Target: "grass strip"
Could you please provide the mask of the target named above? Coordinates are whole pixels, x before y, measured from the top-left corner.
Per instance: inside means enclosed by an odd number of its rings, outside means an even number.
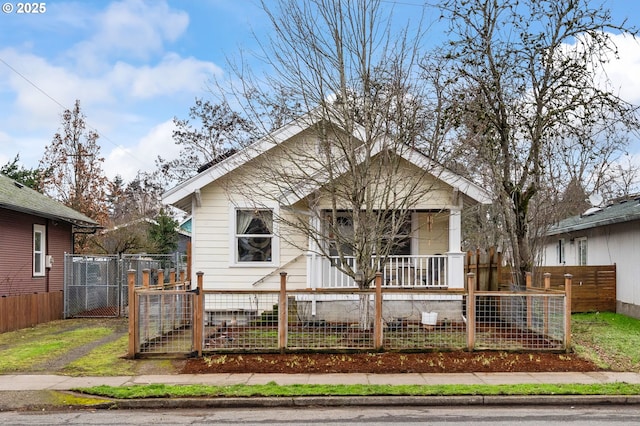
[[[72,362],[63,368],[63,373],[75,376],[80,376],[84,375],[91,376],[106,376],[131,375],[136,373],[136,361],[131,359],[125,359],[127,344],[129,337],[126,335],[114,341],[103,345],[102,345],[88,353],[87,355]]]
[[[282,397],[305,396],[449,396],[472,395],[476,396],[505,395],[640,395],[640,385],[623,383],[591,384],[531,384],[509,385],[286,385],[282,386],[274,383],[263,385],[240,385],[222,386],[200,385],[176,385],[156,384],[116,387],[103,385],[89,388],[79,388],[73,390],[86,394],[119,399],[170,398],[211,397]]]
[[[572,314],[572,322],[573,348],[576,353],[583,358],[591,360],[596,363],[599,367],[608,369],[616,366],[616,370],[640,372],[640,351],[636,348],[640,347],[640,320],[615,313],[604,312],[598,313]]]
[[[74,348],[99,339],[112,333],[113,329],[104,327],[94,327],[90,328],[78,329],[67,332],[57,334],[46,341],[40,340],[33,341],[28,339],[15,346],[4,350],[0,350],[0,374],[17,371],[22,371],[30,369],[37,365],[58,357]]]

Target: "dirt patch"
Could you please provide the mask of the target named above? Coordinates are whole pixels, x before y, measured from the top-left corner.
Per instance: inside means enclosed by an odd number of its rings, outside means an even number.
[[[455,373],[478,372],[575,372],[597,371],[601,369],[591,362],[580,358],[573,354],[540,353],[480,352],[460,352],[400,353],[396,352],[376,353],[322,354],[227,354],[207,356],[197,359],[188,359],[180,372],[185,373],[342,373]]]

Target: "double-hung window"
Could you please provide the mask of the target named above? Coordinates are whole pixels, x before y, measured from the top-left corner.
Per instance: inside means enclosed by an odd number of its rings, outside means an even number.
[[[560,239],[558,240],[557,251],[557,260],[559,265],[562,265],[566,263],[565,250],[565,241],[564,239]]]
[[[584,237],[582,238],[578,238],[575,240],[577,245],[577,262],[579,266],[582,266],[587,265],[587,239],[588,238]]]
[[[35,224],[33,227],[33,276],[36,277],[45,276],[45,263],[46,233],[46,229],[44,225],[39,225]]]
[[[239,263],[252,262],[262,262],[269,263],[273,261],[274,244],[273,223],[273,211],[269,209],[235,209],[235,261]]]

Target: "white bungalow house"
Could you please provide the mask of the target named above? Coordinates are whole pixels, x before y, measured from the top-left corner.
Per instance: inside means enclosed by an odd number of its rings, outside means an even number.
[[[616,264],[616,312],[640,318],[640,263],[637,256],[640,251],[640,198],[618,200],[601,207],[593,207],[582,214],[564,219],[550,229],[547,234],[547,239],[544,249],[543,264],[548,266],[565,265],[569,266],[584,265],[607,265]]]
[[[316,242],[295,230],[279,225],[277,218],[287,214],[305,215],[311,209],[328,210],[332,208],[323,197],[322,176],[312,182],[299,182],[295,185],[280,183],[271,173],[261,169],[266,162],[280,164],[283,169],[297,169],[307,159],[298,161],[293,153],[298,152],[305,155],[315,152],[320,141],[315,129],[323,119],[310,113],[239,151],[223,157],[208,168],[163,194],[163,202],[186,211],[192,217],[192,272],[203,271],[205,289],[278,289],[281,272],[287,272],[287,287],[297,289],[355,286],[354,281],[335,267],[336,257],[319,255]],[[403,243],[380,269],[384,274],[383,285],[413,287],[464,288],[464,255],[461,249],[461,211],[477,204],[491,202],[489,193],[474,183],[436,164],[418,150],[407,148],[400,153],[402,166],[395,180],[398,194],[405,189],[402,176],[420,176],[429,194],[415,201],[402,235]],[[268,187],[278,195],[267,200],[247,193],[246,185],[256,188]],[[314,215],[308,215],[310,226],[321,227],[314,220]],[[349,136],[358,140],[358,131]],[[387,150],[381,142],[379,152]],[[239,190],[240,182],[246,186]],[[344,227],[351,226],[346,220]],[[284,147],[289,149],[283,154]]]

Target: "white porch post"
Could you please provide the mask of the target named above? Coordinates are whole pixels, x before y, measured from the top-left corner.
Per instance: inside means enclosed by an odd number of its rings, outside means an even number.
[[[319,265],[318,247],[316,240],[309,235],[308,241],[307,262],[307,288],[317,288],[318,286],[319,273],[321,270],[321,266]],[[310,217],[311,227],[316,233],[320,233],[320,225],[318,217]]]
[[[461,211],[458,209],[451,209],[449,217],[449,245],[447,254],[447,268],[448,288],[464,288],[464,254],[461,250]]]

